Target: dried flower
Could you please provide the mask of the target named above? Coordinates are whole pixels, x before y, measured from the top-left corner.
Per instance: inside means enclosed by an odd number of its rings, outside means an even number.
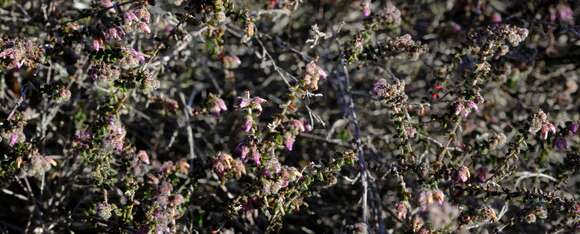
[[[442,205],[445,199],[445,195],[444,194],[441,190],[436,190],[438,191],[433,192],[433,200],[439,204],[440,205]]]
[[[312,61],[306,65],[305,75],[304,77],[303,84],[305,88],[314,91],[318,90],[318,83],[320,79],[326,79],[327,75],[327,73],[313,61]]]
[[[227,111],[227,107],[224,101],[224,100],[213,94],[210,94],[208,103],[210,112],[216,116],[217,116],[221,113],[219,112]]]

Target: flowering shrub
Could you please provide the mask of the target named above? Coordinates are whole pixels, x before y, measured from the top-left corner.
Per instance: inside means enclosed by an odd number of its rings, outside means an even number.
[[[501,232],[512,233],[576,233],[580,227],[579,174],[580,170],[578,40],[580,32],[576,26],[579,1],[335,1],[272,0],[268,1],[214,0],[76,0],[26,1],[2,0],[0,8],[0,231],[10,233],[54,233],[77,232],[128,233],[471,233]]]

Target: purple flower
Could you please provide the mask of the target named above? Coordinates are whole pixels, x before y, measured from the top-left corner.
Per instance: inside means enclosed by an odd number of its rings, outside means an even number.
[[[573,19],[574,11],[571,9],[569,5],[561,3],[557,7],[557,15],[561,22],[562,21],[572,21]]]
[[[245,160],[247,156],[248,155],[250,150],[248,146],[244,143],[239,143],[235,150],[239,155],[242,160]]]
[[[573,134],[577,134],[579,128],[579,124],[575,122],[574,122],[572,123],[571,123],[569,127],[569,131]]]
[[[554,142],[554,147],[558,150],[566,150],[568,146],[567,141],[563,136],[559,136],[561,137],[557,137]]]

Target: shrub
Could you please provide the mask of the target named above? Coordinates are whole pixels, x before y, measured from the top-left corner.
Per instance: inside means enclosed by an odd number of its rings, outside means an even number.
[[[358,233],[577,232],[580,209],[578,198],[579,141],[578,56],[577,2],[573,1],[317,1],[283,0],[257,1],[213,0],[190,1],[132,0],[17,1],[3,0],[0,4],[0,230],[9,233],[109,232],[114,233],[254,233],[271,232],[310,233]]]

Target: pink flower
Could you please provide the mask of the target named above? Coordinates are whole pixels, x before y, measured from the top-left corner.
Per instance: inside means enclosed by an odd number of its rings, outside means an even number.
[[[100,0],[100,5],[105,8],[112,8],[114,6],[111,0]]]
[[[502,18],[501,14],[500,14],[496,12],[494,12],[491,16],[491,21],[492,23],[496,23],[497,24],[502,22]]]
[[[138,25],[138,27],[142,32],[147,33],[151,33],[151,30],[148,24],[144,22],[140,22]]]
[[[541,129],[540,132],[542,139],[547,139],[549,133],[552,132],[552,134],[555,134],[556,132],[556,127],[551,123],[547,122],[543,124]]]
[[[145,163],[146,164],[150,164],[149,158],[147,152],[143,150],[140,150],[137,154],[138,159]]]
[[[10,136],[9,146],[13,147],[11,146],[13,146],[18,142],[19,136],[17,133],[12,133]]]
[[[260,112],[262,111],[262,106],[260,105],[268,101],[260,97],[256,97],[250,98],[249,95],[249,91],[245,91],[242,97],[238,97],[237,105],[236,106],[241,109],[248,107],[249,107]]]
[[[6,49],[1,52],[0,53],[0,58],[7,58],[14,59],[16,55],[16,50],[13,48],[8,48]]]
[[[297,132],[305,132],[306,130],[304,123],[302,120],[300,120],[292,119],[294,120],[290,120],[290,126],[295,129],[299,131]]]
[[[136,59],[140,62],[141,62],[141,63],[145,61],[145,55],[139,51],[135,50],[136,49],[131,48],[129,51],[132,57]]]
[[[212,94],[210,94],[210,98],[209,102],[210,108],[210,112],[214,114],[215,115],[219,115],[219,113],[223,111],[227,111],[227,107],[223,99],[219,98],[219,97]]]
[[[129,22],[129,23],[133,21],[138,21],[138,18],[133,11],[128,11],[123,14],[123,19],[124,17],[125,21]]]
[[[363,10],[362,9],[363,15],[364,17],[368,17],[371,13],[371,0],[364,0],[362,4]]]
[[[260,112],[262,112],[262,108],[261,104],[262,104],[266,102],[268,101],[264,99],[259,97],[255,97],[253,98],[251,103],[254,108],[255,109],[259,111]]]
[[[295,142],[295,136],[292,134],[288,132],[285,134],[284,135],[284,143],[285,147],[288,151],[292,151],[294,142]]]
[[[261,155],[256,145],[253,145],[252,150],[252,158],[256,164],[257,165],[259,166],[260,165]]]
[[[462,183],[464,183],[468,181],[470,177],[470,173],[468,168],[466,166],[462,166],[457,170],[456,177],[456,181]]]
[[[479,109],[477,105],[474,101],[468,101],[467,103],[468,107],[477,112],[479,112]]]
[[[457,104],[455,111],[455,115],[461,115],[465,118],[466,117],[474,110],[479,113],[479,109],[476,103],[475,102],[470,100],[471,101],[464,102],[466,101],[463,101]]]
[[[557,7],[557,15],[561,22],[562,21],[572,21],[573,19],[574,11],[571,9],[569,5],[561,3]]]
[[[244,122],[243,127],[243,131],[246,132],[250,132],[254,123],[253,118],[251,116],[247,115]]]
[[[406,205],[402,202],[398,202],[395,206],[396,214],[399,219],[403,220],[407,217],[407,213],[408,211]]]
[[[246,144],[242,143],[241,143],[236,147],[236,151],[239,155],[242,160],[245,160],[250,151],[249,147]]]
[[[264,168],[264,174],[267,176],[272,176],[280,173],[282,168],[278,160],[274,158],[272,158],[265,163]]]
[[[104,47],[104,43],[102,39],[100,38],[94,38],[92,42],[92,47],[95,51],[99,51],[103,49]]]
[[[106,38],[110,40],[121,40],[122,38],[125,34],[123,30],[119,28],[115,27],[111,27],[113,28],[109,28],[105,34]]]
[[[240,108],[244,108],[250,105],[251,104],[251,100],[248,98],[241,98],[240,100],[239,98],[238,107]]]

